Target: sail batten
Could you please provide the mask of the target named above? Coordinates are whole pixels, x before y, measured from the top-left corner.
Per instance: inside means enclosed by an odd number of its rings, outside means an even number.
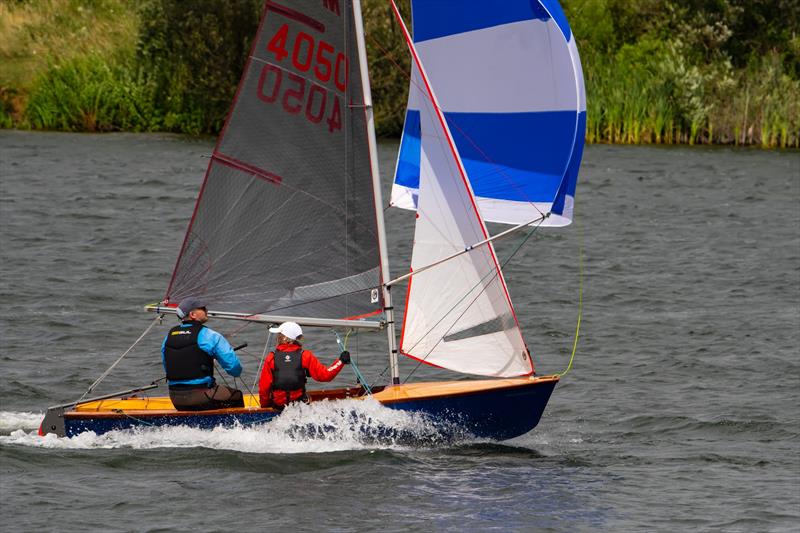
[[[276,184],[280,184],[282,180],[281,176],[272,173],[227,156],[219,152],[214,152],[211,157],[225,165],[247,172]]]

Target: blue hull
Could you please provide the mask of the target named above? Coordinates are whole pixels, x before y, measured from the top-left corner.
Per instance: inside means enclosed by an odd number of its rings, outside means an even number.
[[[236,412],[234,413],[216,413],[199,412],[189,415],[171,413],[162,415],[139,415],[135,416],[123,415],[116,417],[103,417],[65,416],[65,435],[71,437],[90,431],[100,434],[115,430],[122,430],[136,428],[182,426],[194,427],[201,429],[212,429],[216,427],[233,427],[237,425],[251,425],[269,421],[280,413],[272,411],[261,410],[255,411]]]
[[[444,437],[472,436],[496,440],[506,440],[527,433],[538,424],[557,381],[552,379],[505,387],[463,391],[451,394],[423,395],[413,399],[395,398],[384,399],[380,402],[387,408],[423,414],[431,421],[440,435]],[[163,411],[126,413],[122,410],[98,412],[86,411],[67,411],[50,409],[45,417],[40,433],[51,433],[71,437],[89,431],[100,434],[115,430],[154,427],[185,426],[207,429],[240,425],[245,426],[267,422],[281,413],[272,409],[232,409],[191,412]],[[318,399],[343,397],[342,390],[327,392],[318,391]]]
[[[467,433],[476,437],[497,440],[506,440],[525,434],[537,426],[557,381],[552,381],[534,386],[484,391],[441,398],[434,398],[383,404],[387,407],[425,414],[441,425],[441,429],[446,433],[450,430]]]

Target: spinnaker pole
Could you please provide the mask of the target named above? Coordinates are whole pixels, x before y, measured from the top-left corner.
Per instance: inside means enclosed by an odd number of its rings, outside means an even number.
[[[551,213],[547,213],[538,217],[531,221],[520,224],[493,236],[472,245],[468,246],[461,250],[427,265],[418,268],[414,271],[385,282],[385,286],[392,286],[411,277],[443,263],[453,259],[500,238],[508,235],[518,230],[542,221],[549,217]]]
[[[390,274],[383,209],[380,174],[378,161],[377,146],[374,124],[374,116],[368,70],[368,65],[360,0],[353,0],[353,9],[364,101],[373,184],[373,189],[381,268],[381,277],[389,354],[389,364],[393,386],[400,384],[397,346],[395,333],[394,316],[390,286],[384,284],[390,279]]]

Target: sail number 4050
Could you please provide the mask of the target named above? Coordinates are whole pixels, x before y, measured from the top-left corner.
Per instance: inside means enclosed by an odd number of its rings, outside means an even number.
[[[328,106],[329,92],[325,87],[294,73],[286,71],[277,65],[267,64],[262,67],[258,83],[257,94],[259,99],[267,103],[275,103],[279,100],[284,110],[292,114],[302,114],[313,123],[319,123],[325,118],[330,133],[341,128],[341,107],[339,95],[330,91],[332,98]],[[317,80],[324,83],[332,80],[338,90],[344,92],[347,86],[348,61],[345,55],[341,53],[336,54],[333,45],[321,40],[317,43],[310,34],[301,31],[295,36],[291,51],[291,63],[299,72],[307,72],[313,69],[313,73]],[[276,60],[280,62],[289,57],[290,53],[287,48],[289,37],[289,27],[284,23],[267,45],[267,50],[275,55]]]

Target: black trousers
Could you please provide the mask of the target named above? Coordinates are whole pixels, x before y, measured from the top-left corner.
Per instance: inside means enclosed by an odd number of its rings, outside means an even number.
[[[215,385],[211,387],[193,388],[170,388],[169,392],[171,401],[177,410],[200,411],[227,408],[239,408],[244,407],[243,393],[239,389],[234,389],[225,385]]]

